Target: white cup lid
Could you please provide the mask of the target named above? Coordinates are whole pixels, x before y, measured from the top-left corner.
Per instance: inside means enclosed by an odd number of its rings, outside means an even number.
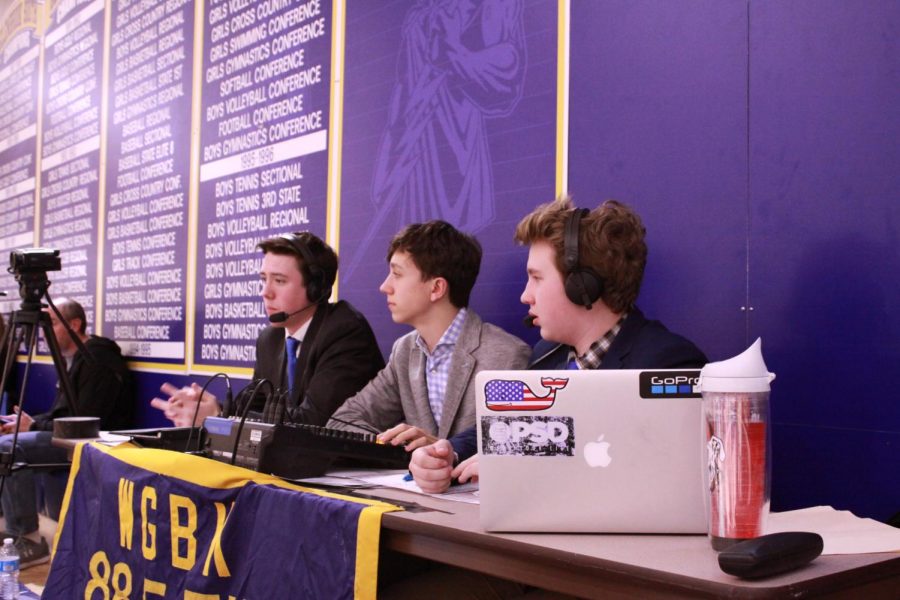
[[[709,363],[701,369],[699,385],[701,392],[766,392],[770,390],[770,382],[775,378],[774,374],[768,371],[761,353],[761,338],[757,339],[747,350],[734,357],[723,361]]]

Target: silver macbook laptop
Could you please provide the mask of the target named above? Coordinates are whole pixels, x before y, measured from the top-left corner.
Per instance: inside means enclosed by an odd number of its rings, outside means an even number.
[[[643,370],[575,370],[567,371],[482,371],[476,376],[481,522],[487,531],[550,532],[703,533],[707,531],[702,480],[706,447],[702,440],[701,399],[696,387],[699,371]]]

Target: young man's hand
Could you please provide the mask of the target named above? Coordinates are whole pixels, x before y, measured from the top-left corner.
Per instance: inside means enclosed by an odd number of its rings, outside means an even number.
[[[444,438],[432,444],[417,449],[412,453],[409,469],[417,485],[426,493],[442,493],[448,489],[450,485],[455,455],[453,448],[449,441]]]
[[[478,456],[477,454],[470,457],[455,467],[451,474],[451,478],[455,479],[460,483],[465,483],[470,481],[477,482],[479,478],[479,467]]]
[[[431,444],[439,439],[416,427],[405,424],[400,424],[381,433],[377,438],[382,442],[386,444],[397,445],[405,445],[406,451],[411,452],[418,448]]]
[[[6,415],[2,417],[2,426],[0,426],[0,430],[3,434],[12,433],[14,432],[16,426],[17,416],[19,413],[18,405],[13,408],[15,414]],[[19,432],[25,432],[30,430],[34,422],[31,416],[24,412],[22,412],[19,427]]]
[[[163,393],[168,395],[169,399],[163,399],[158,397],[151,400],[151,406],[163,411],[165,416],[173,422],[176,427],[190,426],[193,417],[196,411],[197,415],[194,426],[202,425],[204,419],[208,416],[213,416],[219,413],[219,407],[215,396],[208,392],[204,392],[203,397],[200,403],[199,411],[197,411],[197,403],[200,398],[201,387],[195,383],[180,389],[169,383],[164,383],[160,388]]]

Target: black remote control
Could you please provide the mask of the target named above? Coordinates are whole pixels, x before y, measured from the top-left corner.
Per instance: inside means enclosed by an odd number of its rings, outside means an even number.
[[[720,552],[718,558],[720,568],[726,573],[743,578],[762,578],[796,569],[808,563],[820,555],[823,549],[823,538],[818,534],[806,532],[783,532],[770,534],[740,542]]]

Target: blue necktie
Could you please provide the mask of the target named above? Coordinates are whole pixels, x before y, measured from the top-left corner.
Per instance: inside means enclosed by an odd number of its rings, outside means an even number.
[[[286,341],[287,357],[287,376],[288,386],[290,391],[294,390],[295,377],[295,373],[297,362],[297,351],[301,342],[293,337],[287,337]]]

